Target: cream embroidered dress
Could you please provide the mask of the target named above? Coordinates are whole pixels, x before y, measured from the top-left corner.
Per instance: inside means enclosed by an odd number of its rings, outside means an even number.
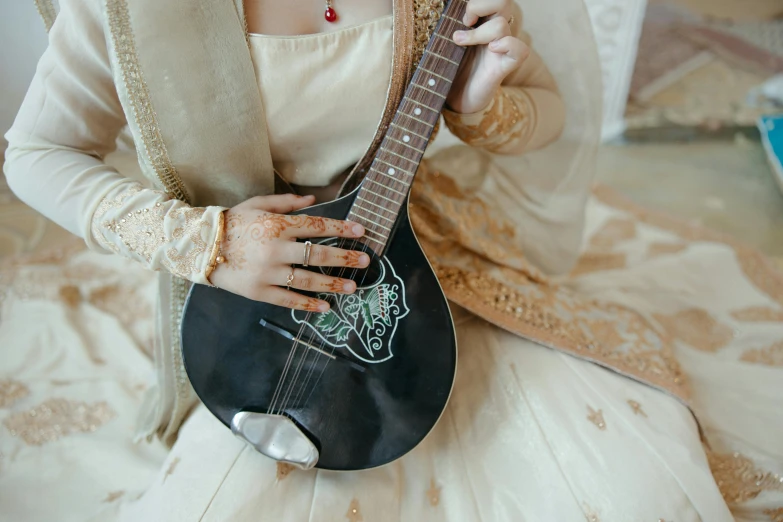
[[[501,270],[510,285],[536,278],[553,290],[529,297],[580,314],[565,330],[584,324],[618,345],[624,341],[606,318],[607,310],[630,310],[654,324],[673,347],[692,388],[692,407],[711,446],[706,450],[692,411],[674,396],[589,361],[523,339],[455,306],[460,353],[457,380],[448,408],[430,436],[409,455],[385,467],[358,473],[303,472],[271,461],[248,448],[199,405],[191,412],[170,449],[158,441],[133,444],[136,418],[152,367],[149,349],[156,334],[152,311],[158,291],[155,275],[130,260],[76,248],[43,257],[16,260],[3,267],[0,379],[0,518],[9,520],[248,521],[252,520],[369,521],[670,521],[779,520],[783,513],[783,432],[780,347],[783,337],[783,279],[760,255],[730,241],[638,209],[600,189],[588,203],[582,256],[570,277],[548,277],[531,269],[524,279],[517,271]],[[330,33],[297,37],[249,36],[249,45],[258,97],[264,103],[272,161],[289,181],[302,185],[323,186],[362,156],[383,111],[393,67],[393,16]],[[470,153],[434,144],[424,176],[432,189],[414,196],[415,203],[450,206],[466,214],[483,215],[481,206],[460,207],[465,191],[491,168]],[[111,160],[119,171],[105,173],[98,139],[93,164],[71,184],[94,182],[89,169],[111,178],[121,192],[93,213],[110,212],[144,193],[141,185],[128,185],[134,162],[119,153]],[[189,207],[172,199],[150,200],[169,237],[198,237],[190,227],[179,233],[166,229],[168,221],[188,224]],[[31,164],[15,160],[43,188],[43,175],[63,168],[56,151],[82,150],[85,144],[65,144]],[[135,249],[131,257],[181,274],[191,268],[153,249]],[[462,139],[493,141],[479,130],[499,123],[489,113],[464,118]],[[284,69],[303,87],[298,104],[290,103],[290,88],[264,72]],[[482,280],[459,290],[465,279],[443,279],[467,296],[464,305],[483,299]],[[496,301],[498,313],[520,306],[521,294],[508,289]],[[444,242],[437,232],[417,227],[437,260]],[[105,236],[74,221],[64,225],[87,238]],[[538,303],[529,310],[555,326],[558,319]],[[74,108],[114,103],[100,98],[69,105]],[[52,146],[11,136],[30,150]],[[587,308],[561,296],[576,295],[586,303],[611,303]],[[546,248],[525,252],[530,259],[547,259]],[[101,134],[87,117],[85,134]],[[630,331],[648,335],[643,327],[630,320]],[[492,107],[507,107],[514,101],[501,97]],[[531,198],[546,182],[528,188]],[[643,353],[632,353],[639,361],[651,360]],[[538,225],[522,225],[533,236]],[[503,189],[514,198],[513,182]]]

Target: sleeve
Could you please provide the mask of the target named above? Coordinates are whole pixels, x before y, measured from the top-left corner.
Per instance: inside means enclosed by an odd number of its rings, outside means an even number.
[[[513,30],[519,38],[529,46],[532,52],[522,66],[506,78],[488,106],[479,112],[462,114],[447,109],[443,112],[446,125],[453,134],[468,145],[495,153],[513,155],[542,148],[558,138],[564,127],[566,110],[555,80],[539,54],[533,49],[531,36],[522,29],[522,12],[515,2],[515,20]]]
[[[145,188],[139,182],[124,176],[104,162],[103,158],[115,148],[118,135],[127,122],[114,84],[99,2],[92,0],[62,0],[60,12],[49,34],[49,45],[39,63],[30,87],[12,127],[5,136],[8,142],[4,170],[9,186],[20,199],[71,232],[83,238],[90,248],[105,252],[113,252],[134,259],[151,270],[167,270],[179,277],[205,284],[217,253],[223,221],[223,207],[195,208],[162,192]]]

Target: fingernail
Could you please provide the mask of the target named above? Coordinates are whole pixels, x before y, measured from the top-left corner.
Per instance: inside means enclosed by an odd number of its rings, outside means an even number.
[[[369,264],[370,260],[369,256],[365,254],[363,254],[359,256],[359,264],[363,266],[365,266]]]
[[[343,288],[343,290],[347,293],[351,293],[354,291],[355,287],[355,283],[351,281],[344,283]]]
[[[490,41],[489,47],[493,49],[498,47],[499,43],[498,41],[492,41],[491,43]]]
[[[358,224],[354,224],[351,229],[354,234],[358,236],[359,236],[363,235],[364,231],[364,227]]]
[[[319,312],[326,312],[329,310],[330,306],[328,303],[324,302],[320,303],[317,308]]]
[[[456,31],[453,36],[454,41],[457,43],[461,43],[465,41],[466,39],[466,35],[464,31]]]

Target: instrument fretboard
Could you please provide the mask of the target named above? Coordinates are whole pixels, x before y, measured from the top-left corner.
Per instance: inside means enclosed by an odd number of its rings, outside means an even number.
[[[465,12],[466,0],[450,0],[444,10],[393,119],[380,146],[377,154],[362,182],[347,219],[361,224],[367,229],[363,241],[379,255],[383,252],[411,186],[413,179],[438,120],[466,49],[454,43],[452,37],[454,31],[468,29],[462,22]]]

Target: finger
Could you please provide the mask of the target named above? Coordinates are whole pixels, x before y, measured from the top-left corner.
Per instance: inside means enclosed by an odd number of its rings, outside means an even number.
[[[264,289],[264,301],[269,303],[288,308],[313,312],[324,312],[328,311],[330,307],[329,303],[323,300],[311,297],[308,297],[286,289],[274,286]]]
[[[293,279],[289,278],[292,272],[290,267],[285,266],[270,270],[268,283],[279,286],[312,292],[324,292],[346,294],[354,293],[356,289],[356,283],[352,280],[339,277],[331,276],[298,268],[293,270]]]
[[[507,6],[507,0],[470,0],[467,5],[465,14],[463,18],[463,22],[466,26],[471,27],[478,21],[480,17],[489,16],[504,12]]]
[[[507,36],[489,43],[489,51],[500,54],[504,54],[512,61],[507,65],[511,69],[516,68],[530,56],[530,48],[522,41],[512,36]]]
[[[293,194],[279,194],[281,195],[258,196],[250,199],[245,202],[248,206],[271,213],[286,214],[312,205],[315,201],[315,196],[301,196]]]
[[[370,259],[366,253],[358,251],[346,250],[339,248],[315,244],[311,244],[308,265],[313,266],[347,267],[352,268],[363,268],[369,265]],[[280,251],[280,261],[285,264],[304,264],[305,244],[298,242],[285,242]]]
[[[364,234],[364,227],[358,223],[315,216],[298,215],[296,216],[282,216],[286,221],[285,229],[281,235],[288,238],[302,238],[335,237],[358,238]]]
[[[504,17],[499,16],[488,21],[475,29],[466,31],[456,31],[453,35],[454,42],[462,46],[484,45],[509,35],[511,34],[509,25]]]

